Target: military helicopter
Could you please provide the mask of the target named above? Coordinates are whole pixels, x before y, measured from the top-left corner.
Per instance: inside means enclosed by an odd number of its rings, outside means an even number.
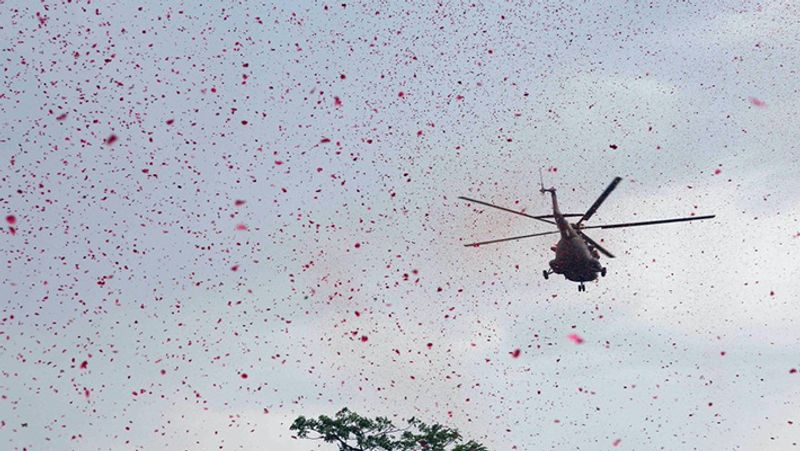
[[[559,233],[561,237],[558,243],[550,248],[557,255],[549,263],[550,269],[542,271],[544,278],[548,279],[550,274],[562,274],[566,279],[579,283],[578,291],[587,291],[584,283],[597,279],[597,274],[606,277],[606,269],[599,261],[600,253],[614,259],[614,255],[584,233],[583,230],[597,228],[606,229],[641,226],[710,219],[716,215],[693,216],[689,217],[611,224],[587,226],[583,223],[590,219],[622,179],[616,176],[590,208],[584,214],[562,214],[558,206],[555,188],[545,188],[540,170],[540,192],[551,194],[553,215],[533,215],[462,196],[459,199],[508,212],[557,226],[558,230],[466,244],[467,247],[473,247]],[[567,217],[581,217],[578,221],[572,224],[567,221]]]

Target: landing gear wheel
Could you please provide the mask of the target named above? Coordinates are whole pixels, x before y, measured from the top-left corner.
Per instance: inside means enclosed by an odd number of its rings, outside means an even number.
[[[548,280],[549,278],[549,272],[547,270],[543,270],[543,276],[545,280]]]
[[[585,291],[585,286],[582,284],[581,283],[578,287],[578,291],[581,292]]]
[[[605,267],[602,267],[600,273],[602,277],[605,277],[607,272],[607,271]]]

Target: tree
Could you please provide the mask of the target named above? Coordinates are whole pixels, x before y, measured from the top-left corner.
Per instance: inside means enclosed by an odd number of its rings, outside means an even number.
[[[489,451],[486,447],[473,441],[462,443],[462,437],[458,431],[438,424],[428,425],[415,418],[408,419],[406,428],[396,428],[388,418],[378,417],[373,420],[359,415],[344,408],[337,413],[334,418],[323,415],[316,419],[308,419],[302,416],[297,417],[289,429],[297,432],[297,437],[306,439],[321,440],[338,445],[340,451]]]

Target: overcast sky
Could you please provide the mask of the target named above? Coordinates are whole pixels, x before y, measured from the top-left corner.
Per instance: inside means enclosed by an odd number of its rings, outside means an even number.
[[[582,449],[793,449],[800,440],[800,223],[800,133],[797,129],[800,8],[792,2],[501,2],[399,2],[331,3],[10,1],[0,4],[2,47],[0,206],[4,263],[0,284],[0,448],[18,450],[334,450],[329,444],[293,439],[288,427],[297,415],[332,414],[344,406],[368,415],[446,423],[495,450]],[[616,175],[624,179],[589,224],[716,213],[714,220],[650,227],[591,231],[618,258],[602,260],[609,273],[582,293],[564,277],[541,278],[556,238],[545,237],[476,248],[464,243],[549,230],[547,225],[457,200],[461,194],[532,213],[548,214],[549,200],[537,192],[539,168],[558,190],[563,212],[582,213]]]

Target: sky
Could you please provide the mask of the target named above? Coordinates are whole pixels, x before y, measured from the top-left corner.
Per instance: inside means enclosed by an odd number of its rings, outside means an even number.
[[[800,441],[800,264],[800,152],[797,126],[800,8],[792,2],[291,2],[9,1],[0,4],[2,42],[0,238],[0,444],[8,450],[334,450],[333,445],[293,438],[289,426],[296,416],[331,415],[345,406],[364,415],[444,423],[494,450],[583,449],[794,449]],[[609,273],[582,291],[559,275],[542,279],[556,239],[548,236],[470,249],[465,243],[550,230],[547,225],[458,200],[465,195],[530,213],[548,214],[550,201],[538,192],[538,170],[557,189],[563,212],[583,213],[616,175],[623,179],[589,225],[715,213],[714,220],[592,232],[618,258],[602,260]]]

